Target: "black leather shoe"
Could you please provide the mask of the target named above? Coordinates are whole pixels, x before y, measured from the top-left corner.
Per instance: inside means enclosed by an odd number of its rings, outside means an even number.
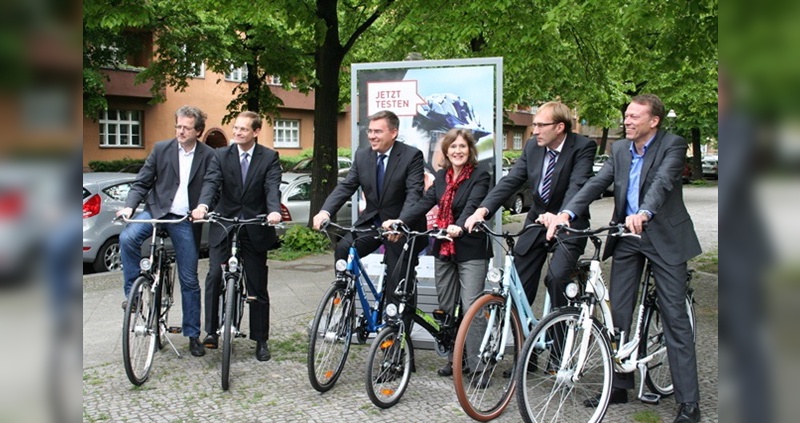
[[[272,358],[268,347],[267,341],[257,341],[255,356],[258,361],[268,361]]]
[[[199,341],[198,337],[190,337],[190,341],[189,346],[191,354],[196,357],[200,357],[205,355],[205,349],[203,345]]]
[[[489,371],[481,373],[483,374],[478,378],[473,379],[471,383],[473,387],[479,389],[483,389],[487,388],[490,384],[490,379],[491,375]]]
[[[444,366],[437,370],[437,374],[442,377],[452,376],[453,372],[453,370],[452,363],[448,362]]]
[[[628,402],[628,394],[626,389],[616,388],[612,388],[609,400],[609,404],[623,404]],[[597,394],[595,397],[584,400],[584,406],[593,408],[598,406],[600,400],[601,394]]]
[[[203,344],[205,348],[212,349],[217,349],[218,347],[218,335],[214,334],[208,334],[204,339]]]
[[[690,403],[681,403],[678,413],[674,422],[677,423],[695,423],[700,421],[700,412],[698,404],[694,402]]]

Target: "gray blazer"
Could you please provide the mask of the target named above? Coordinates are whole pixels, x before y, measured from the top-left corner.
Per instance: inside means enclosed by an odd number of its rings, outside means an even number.
[[[141,202],[145,200],[145,209],[156,219],[161,218],[168,214],[177,191],[180,178],[178,152],[179,145],[176,139],[156,143],[138,174],[126,200],[126,207],[130,207],[135,210]],[[214,154],[214,149],[198,141],[192,162],[188,186],[189,208],[193,209],[198,205],[204,177]],[[195,239],[199,242],[201,225],[195,225]]]
[[[669,264],[675,265],[686,262],[701,253],[701,248],[690,217],[682,197],[682,176],[687,148],[687,142],[679,136],[659,130],[656,135],[645,156],[640,179],[640,210],[647,210],[654,213],[645,230],[658,254]],[[627,191],[632,156],[630,152],[631,140],[624,139],[613,143],[611,157],[604,165],[595,177],[591,178],[563,209],[571,211],[579,215],[588,212],[589,204],[600,195],[605,188],[613,181],[615,206],[611,222],[623,223],[626,217]],[[618,238],[609,238],[602,259],[612,256]]]

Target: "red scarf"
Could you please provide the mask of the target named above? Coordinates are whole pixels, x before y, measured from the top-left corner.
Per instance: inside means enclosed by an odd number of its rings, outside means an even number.
[[[445,178],[446,184],[446,188],[444,193],[439,202],[439,211],[436,223],[439,228],[445,229],[455,222],[453,214],[452,205],[455,194],[462,183],[469,178],[473,170],[472,164],[466,164],[462,169],[458,176],[454,179],[452,167],[447,170]],[[443,257],[451,256],[455,255],[455,249],[454,242],[440,242],[439,255]]]

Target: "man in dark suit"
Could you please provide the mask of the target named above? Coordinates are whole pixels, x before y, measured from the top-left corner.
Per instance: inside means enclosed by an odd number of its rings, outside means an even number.
[[[192,213],[194,218],[202,219],[208,211],[212,210],[226,217],[252,218],[260,214],[267,214],[268,223],[280,223],[280,193],[281,171],[278,153],[255,142],[262,125],[262,118],[256,113],[247,111],[239,114],[233,126],[233,145],[217,150],[205,178],[199,204]],[[244,263],[244,270],[247,276],[247,294],[256,299],[249,304],[250,338],[256,341],[256,358],[260,361],[266,361],[272,358],[268,347],[270,310],[268,282],[267,252],[277,239],[274,228],[266,225],[246,225],[239,233],[240,250]],[[209,270],[206,280],[205,303],[205,323],[207,336],[204,340],[205,347],[217,348],[222,271],[220,266],[230,258],[229,240],[225,228],[215,224],[209,228],[210,258]]]
[[[534,193],[533,202],[525,221],[526,226],[535,222],[543,222],[554,217],[564,204],[569,201],[592,175],[593,159],[597,148],[595,142],[572,132],[572,117],[569,107],[559,102],[549,102],[540,106],[534,117],[534,138],[528,142],[522,155],[509,172],[489,193],[475,212],[464,224],[469,231],[479,221],[485,220],[499,209],[526,181]],[[515,264],[529,303],[534,303],[543,265],[551,248],[545,239],[546,231],[542,227],[529,229],[519,239],[514,248]],[[567,238],[562,245],[552,249],[553,253],[545,283],[554,307],[565,306],[567,302],[564,290],[577,259],[584,250],[586,243],[586,238]],[[588,209],[575,220],[576,227],[585,228],[589,226],[589,213]]]
[[[360,186],[366,199],[366,207],[353,226],[368,228],[372,226],[379,227],[384,220],[395,219],[404,211],[409,209],[420,200],[423,192],[423,176],[424,160],[421,150],[396,141],[399,125],[399,118],[391,111],[380,111],[369,117],[368,137],[371,148],[357,150],[354,162],[347,175],[327,198],[320,211],[313,219],[313,225],[318,230],[323,223],[331,218]],[[394,293],[397,283],[404,275],[395,273],[402,250],[403,243],[397,242],[400,237],[390,237],[390,242],[384,243],[386,249],[385,258],[387,269],[384,304],[396,301]],[[381,244],[381,240],[366,236],[358,239],[355,244],[360,257],[375,251]],[[346,259],[352,240],[348,235],[338,243],[335,252],[335,260]],[[423,217],[406,222],[415,231],[425,231],[425,218]],[[423,249],[428,242],[421,242],[416,244],[419,250]],[[399,270],[406,269],[407,256]],[[417,254],[412,254],[416,264]]]
[[[655,278],[676,400],[681,405],[675,423],[698,422],[700,417],[695,345],[689,317],[685,306],[687,261],[702,252],[689,214],[683,201],[681,176],[688,144],[682,137],[659,130],[666,109],[660,99],[652,93],[633,97],[625,113],[625,126],[626,138],[613,144],[611,157],[600,170],[565,206],[555,219],[549,222],[548,238],[552,237],[559,223],[574,222],[571,218],[586,212],[590,204],[610,183],[614,182],[615,206],[612,221],[623,222],[631,233],[641,234],[641,238],[608,238],[603,258],[613,255],[611,274],[610,296],[614,325],[629,334],[640,279],[646,257],[651,262]],[[611,398],[612,403],[627,403],[627,389],[633,388],[633,373],[621,375],[615,374]],[[593,406],[597,402],[595,398],[586,400],[587,406]]]
[[[197,140],[205,128],[206,114],[196,107],[184,106],[176,111],[176,137],[171,140],[157,143],[153,148],[130,190],[125,207],[116,214],[129,217],[141,202],[146,199],[144,211],[138,215],[137,219],[176,219],[188,214],[191,209],[197,206],[204,176],[213,156],[213,149]],[[183,319],[182,324],[183,334],[190,338],[190,350],[192,355],[201,356],[206,353],[200,341],[200,289],[197,272],[201,227],[188,221],[165,225],[174,246],[181,289]],[[124,292],[127,297],[135,278],[139,275],[142,243],[153,233],[151,224],[131,223],[123,231],[120,236],[121,259],[123,264]]]

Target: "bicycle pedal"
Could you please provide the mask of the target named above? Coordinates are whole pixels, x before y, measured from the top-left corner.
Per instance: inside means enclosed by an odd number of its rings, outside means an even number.
[[[239,333],[235,335],[235,338],[246,338],[247,334],[243,332],[239,332]]]
[[[257,301],[257,298],[254,296],[247,296],[246,299],[246,303],[252,303]]]
[[[660,401],[661,396],[655,393],[642,393],[639,398],[642,402],[648,404],[657,405],[661,402]]]
[[[170,326],[166,329],[168,333],[173,334],[180,334],[182,330],[182,327],[178,326]]]

